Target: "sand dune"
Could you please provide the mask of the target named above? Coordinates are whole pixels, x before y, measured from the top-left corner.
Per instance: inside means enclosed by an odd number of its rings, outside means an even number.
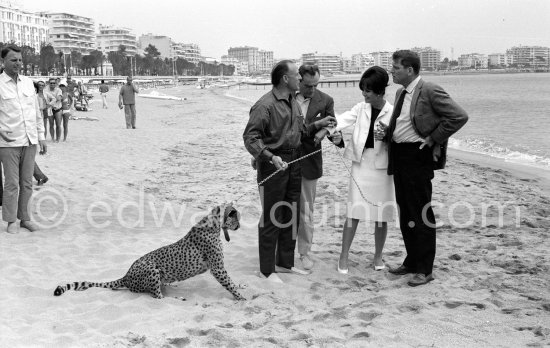
[[[372,270],[373,242],[372,226],[360,225],[350,256],[350,275],[336,273],[348,180],[336,149],[325,144],[325,176],[319,181],[316,221],[320,222],[315,232],[313,249],[314,269],[310,276],[280,274],[283,284],[268,283],[258,278],[257,224],[259,203],[254,174],[241,137],[251,103],[224,97],[220,91],[178,87],[162,93],[184,97],[186,101],[137,99],[137,130],[125,130],[123,114],[115,107],[115,94],[109,95],[111,109],[90,112],[100,122],[71,121],[68,143],[49,143],[49,154],[36,160],[51,180],[35,192],[33,210],[35,220],[46,226],[42,232],[0,233],[0,347],[32,347],[199,347],[203,346],[300,347],[429,346],[442,347],[501,346],[503,347],[550,345],[550,244],[548,240],[550,197],[541,179],[451,156],[447,170],[438,172],[434,181],[434,202],[442,204],[435,209],[440,223],[434,283],[416,288],[407,287],[406,278]],[[224,243],[225,263],[231,277],[244,287],[241,291],[248,301],[237,301],[208,273],[165,288],[166,299],[158,300],[148,295],[94,288],[53,297],[55,286],[73,281],[109,281],[122,277],[133,261],[149,251],[177,240],[187,233],[194,218],[206,213],[214,205],[239,198],[237,206],[243,213],[243,228],[231,233],[232,242]],[[405,253],[398,227],[390,225],[384,259],[388,265],[399,265]],[[505,204],[500,222],[498,208],[490,207],[482,215],[482,205]]]

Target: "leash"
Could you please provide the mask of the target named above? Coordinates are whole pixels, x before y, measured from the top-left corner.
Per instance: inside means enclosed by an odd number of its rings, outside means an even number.
[[[363,193],[359,185],[353,176],[351,170],[345,162],[345,160],[343,156],[338,149],[337,145],[332,143],[336,151],[349,174],[357,188],[362,198],[369,204],[380,208],[380,204],[374,203],[367,199]],[[286,163],[289,165],[302,160],[313,155],[322,151],[322,148],[308,154]],[[270,179],[280,172],[287,169],[277,169],[277,170],[261,181],[257,184],[257,188],[261,186]],[[249,190],[245,190],[243,194],[233,201],[233,204],[237,202],[247,194]],[[329,150],[326,147],[325,150]]]

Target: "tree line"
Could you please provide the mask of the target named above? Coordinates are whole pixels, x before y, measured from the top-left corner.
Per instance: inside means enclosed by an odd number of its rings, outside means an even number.
[[[120,45],[117,51],[108,52],[106,58],[101,51],[93,50],[86,56],[76,50],[67,55],[60,51],[58,53],[50,43],[43,43],[38,54],[32,46],[21,46],[23,66],[23,75],[39,75],[43,76],[56,75],[60,76],[69,72],[75,75],[104,75],[107,60],[111,63],[114,75],[166,76],[173,75],[211,75],[216,76],[220,75],[229,76],[233,75],[234,69],[233,65],[215,64],[201,62],[195,64],[182,58],[172,59],[162,59],[158,50],[153,44],[146,47],[144,56],[137,54],[130,54],[124,45]],[[13,43],[0,43],[0,50],[5,46]]]

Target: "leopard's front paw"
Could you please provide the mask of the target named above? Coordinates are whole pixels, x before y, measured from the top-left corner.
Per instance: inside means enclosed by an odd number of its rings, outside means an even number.
[[[234,297],[237,300],[242,301],[246,301],[247,299],[241,295],[239,294],[235,294]]]

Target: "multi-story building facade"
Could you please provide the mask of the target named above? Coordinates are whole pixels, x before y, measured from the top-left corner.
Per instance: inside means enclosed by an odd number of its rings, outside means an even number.
[[[198,64],[201,60],[201,51],[200,47],[196,44],[190,43],[191,44],[177,43],[173,43],[171,48],[172,48],[171,58],[181,58],[186,60],[194,64]]]
[[[240,47],[230,47],[228,51],[228,56],[234,58],[238,59],[239,61],[243,61],[247,62],[249,72],[252,73],[259,72],[259,50],[257,47],[244,46]]]
[[[241,61],[236,58],[230,57],[227,55],[223,55],[221,58],[221,64],[228,65],[226,66],[233,65],[235,69],[234,74],[237,75],[247,75],[248,73],[248,63],[243,61]]]
[[[308,63],[312,64],[316,64],[321,72],[321,74],[325,74],[330,73],[341,71],[342,64],[341,63],[342,58],[336,54],[328,54],[324,53],[319,55],[316,51],[315,53],[308,53],[302,54],[302,61],[304,64]]]
[[[550,66],[550,48],[541,46],[519,46],[508,49],[506,53],[512,57],[513,63],[518,65],[518,67],[523,68],[544,69],[548,70]]]
[[[441,60],[441,51],[434,49],[430,47],[415,47],[410,50],[416,52],[419,56],[421,63],[421,70],[435,70],[439,69],[440,64]]]
[[[258,70],[261,72],[271,72],[272,69],[274,64],[273,51],[269,51],[259,50],[258,53]]]
[[[85,17],[67,13],[62,13],[40,12],[40,16],[48,19],[49,27],[49,41],[56,52],[62,52],[69,55],[73,50],[79,52],[83,55],[87,55],[96,48],[95,29],[95,24],[92,18]]]
[[[513,58],[513,56],[509,54],[497,53],[493,53],[495,54],[489,54],[488,57],[488,62],[489,66],[498,67],[507,67],[514,63]]]
[[[458,59],[458,64],[459,68],[484,69],[488,68],[488,59],[487,55],[476,53],[472,53],[468,54],[462,54]]]
[[[374,65],[380,66],[381,67],[389,71],[390,71],[393,62],[392,59],[392,54],[391,52],[383,51],[379,51],[377,52],[372,52],[369,54],[373,57],[374,61]]]
[[[139,37],[138,41],[139,53],[144,54],[146,48],[150,45],[155,46],[157,50],[158,50],[160,54],[160,58],[172,58],[172,47],[173,43],[170,37],[162,35],[156,35],[149,33],[148,34],[144,34]]]
[[[137,55],[137,44],[136,35],[132,33],[131,29],[122,27],[110,26],[104,26],[100,24],[99,27],[99,31],[96,37],[97,45],[97,49],[105,54],[112,51],[117,51],[120,45],[124,45],[128,54],[133,55]]]
[[[355,54],[351,55],[352,65],[356,72],[360,72],[364,71],[370,67],[371,66],[375,65],[375,61],[373,56],[371,54],[363,53],[357,53],[359,54]]]
[[[28,46],[34,48],[36,53],[39,53],[41,44],[48,41],[49,29],[48,20],[39,15],[25,10],[16,2],[5,0],[0,0],[0,41],[5,43],[12,42],[20,46]]]

